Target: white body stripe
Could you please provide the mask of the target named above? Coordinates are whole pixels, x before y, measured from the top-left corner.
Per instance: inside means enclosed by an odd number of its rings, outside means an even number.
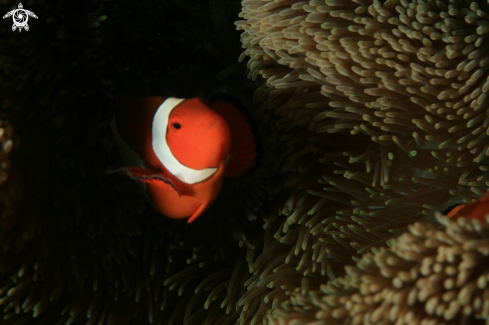
[[[193,169],[183,165],[176,158],[171,151],[166,140],[166,135],[168,127],[168,121],[171,111],[179,104],[186,99],[183,99],[170,97],[163,102],[158,109],[155,114],[152,126],[152,144],[154,152],[160,161],[168,170],[171,173],[181,181],[188,184],[193,184],[198,183],[212,176],[217,170],[217,168],[206,168],[199,170]]]

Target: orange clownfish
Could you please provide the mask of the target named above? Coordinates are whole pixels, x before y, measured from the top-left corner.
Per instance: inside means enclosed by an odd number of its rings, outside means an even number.
[[[489,213],[489,190],[477,200],[474,202],[467,204],[460,204],[452,206],[442,212],[449,218],[456,219],[460,217],[465,217],[478,220],[483,221],[485,220],[485,216]]]
[[[112,130],[116,144],[126,166],[110,171],[120,173],[141,182],[144,193],[156,209],[165,216],[176,219],[189,218],[187,222],[191,223],[204,213],[209,206],[215,201],[219,193],[224,176],[234,177],[242,175],[254,165],[256,153],[254,135],[244,114],[233,104],[221,98],[214,99],[209,105],[199,98],[188,99],[157,97],[128,98],[119,103],[112,124]]]

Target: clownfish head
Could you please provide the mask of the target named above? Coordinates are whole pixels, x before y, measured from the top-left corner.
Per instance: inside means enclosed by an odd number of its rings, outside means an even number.
[[[197,170],[219,166],[221,162],[225,161],[230,149],[230,130],[224,118],[211,109],[199,98],[193,98],[184,101],[175,107],[170,113],[167,127],[159,131],[159,136],[166,136],[166,140],[171,152],[180,163],[185,166]]]
[[[201,182],[211,177],[226,160],[230,150],[231,140],[229,127],[223,117],[210,108],[201,100],[197,98],[188,99],[156,97],[136,98],[132,97],[120,102],[115,121],[117,132],[126,144],[139,156],[142,164],[135,164],[156,173],[166,170],[181,182],[187,184],[193,184]]]
[[[447,218],[456,219],[460,217],[465,217],[471,219],[476,219],[482,221],[484,221],[487,214],[489,214],[489,191],[483,194],[479,199],[473,202],[466,204],[456,204],[449,207],[441,213],[447,216]]]

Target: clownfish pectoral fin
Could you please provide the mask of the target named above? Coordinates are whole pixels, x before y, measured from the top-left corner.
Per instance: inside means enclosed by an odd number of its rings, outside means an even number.
[[[203,214],[203,213],[207,208],[208,207],[207,204],[201,204],[197,209],[187,221],[188,224],[192,223],[194,221],[200,216]]]
[[[160,186],[170,191],[174,191],[176,195],[180,195],[179,191],[174,183],[171,179],[164,176],[160,173],[155,173],[149,170],[141,168],[135,167],[121,167],[113,169],[107,171],[108,174],[117,173],[123,174],[133,180],[155,185]]]

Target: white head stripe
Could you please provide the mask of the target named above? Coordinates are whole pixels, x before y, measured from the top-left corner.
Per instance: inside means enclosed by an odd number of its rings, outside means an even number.
[[[163,102],[158,109],[155,114],[152,125],[152,146],[155,153],[159,160],[168,170],[171,173],[181,181],[188,184],[194,184],[202,181],[213,175],[217,170],[217,168],[206,168],[198,170],[187,167],[182,164],[175,158],[168,145],[166,138],[169,117],[172,110],[185,99],[169,97]]]

